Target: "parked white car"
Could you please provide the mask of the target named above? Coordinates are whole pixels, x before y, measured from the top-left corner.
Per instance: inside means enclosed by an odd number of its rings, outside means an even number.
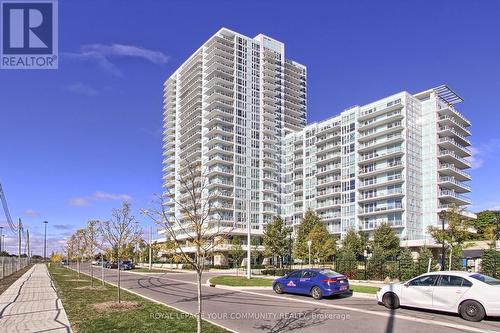
[[[457,271],[440,271],[423,274],[404,283],[386,285],[377,292],[377,300],[388,308],[393,309],[403,306],[456,313],[460,314],[465,320],[474,321],[480,321],[486,316],[500,316],[500,280],[477,273]]]

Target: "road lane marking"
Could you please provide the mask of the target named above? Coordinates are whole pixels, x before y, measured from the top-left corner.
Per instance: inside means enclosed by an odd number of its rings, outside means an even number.
[[[313,301],[298,299],[292,299],[296,301],[317,306],[321,306],[322,305],[331,308],[343,310],[348,310],[368,314],[386,317],[393,317],[398,319],[416,322],[431,325],[441,326],[461,330],[467,330],[471,332],[486,333],[498,333],[498,331],[481,329],[465,325],[433,320],[431,323],[429,319],[416,318],[398,314],[392,314],[385,312],[378,312],[370,310],[359,309],[341,305],[337,305],[325,303],[320,303]],[[245,290],[238,290],[238,292],[278,299],[289,301],[291,300],[291,298],[275,295],[271,295]],[[197,282],[183,281],[181,280],[163,277],[154,277],[157,279],[172,280],[170,281],[180,282],[197,285]],[[221,289],[226,289],[222,287],[215,287]]]
[[[393,317],[398,319],[421,323],[423,324],[440,326],[460,330],[466,330],[470,332],[485,333],[499,333],[495,330],[487,330],[483,329],[460,324],[450,323],[442,321],[411,317],[399,314],[392,314],[385,312],[379,312],[351,307],[347,306],[324,303],[320,303],[313,301],[285,297],[283,296],[263,294],[256,292],[244,290],[238,290],[237,292],[245,293],[247,294],[279,299],[287,301],[293,300],[295,302],[300,302],[317,306],[324,306],[330,308],[348,311],[352,311],[361,313],[374,315],[388,318]],[[164,277],[155,277],[149,276],[149,277],[158,279],[169,280],[171,281],[197,285],[197,282],[186,281]],[[147,276],[149,275],[136,272],[135,275],[140,275]],[[216,287],[214,288],[225,289],[220,287]],[[142,295],[136,293],[137,295],[142,296]],[[206,286],[204,287],[211,288]]]

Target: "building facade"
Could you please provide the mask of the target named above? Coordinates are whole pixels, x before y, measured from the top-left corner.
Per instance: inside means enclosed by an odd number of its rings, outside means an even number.
[[[289,225],[297,227],[305,211],[311,208],[321,216],[331,233],[342,236],[350,228],[370,232],[383,222],[390,224],[403,240],[427,239],[427,226],[439,224],[438,212],[452,204],[466,206],[472,202],[463,194],[470,192],[468,169],[470,122],[454,108],[462,99],[445,85],[416,94],[401,92],[366,105],[352,107],[327,120],[306,125],[307,89],[305,66],[285,58],[285,44],[263,35],[251,38],[223,28],[205,43],[168,78],[164,85],[164,191],[180,201],[186,194],[179,189],[178,180],[185,161],[198,161],[206,172],[209,192],[218,194],[215,204],[224,225],[234,227],[234,234],[245,235],[249,223],[253,234],[260,235],[274,216],[281,215]],[[173,200],[167,202],[170,214],[179,214],[179,209]]]
[[[164,189],[178,200],[183,200],[187,194],[182,192],[178,184],[179,174],[183,172],[183,161],[199,162],[208,178],[209,193],[217,193],[217,199],[213,204],[218,210],[223,224],[229,227],[234,226],[234,233],[246,234],[247,221],[253,231],[260,235],[265,224],[280,213],[282,185],[282,142],[286,134],[302,129],[306,124],[306,67],[286,58],[284,44],[261,34],[253,39],[223,28],[198,49],[164,84]],[[173,200],[168,202],[170,214],[180,214]]]
[[[288,134],[285,138],[285,177],[283,215],[288,224],[297,227],[300,223],[305,210],[313,208],[323,220],[331,233],[341,236],[349,229],[371,232],[382,223],[390,224],[402,239],[411,240],[428,238],[427,229],[428,225],[440,225],[438,213],[452,204],[463,207],[472,203],[464,194],[471,191],[467,182],[471,179],[466,170],[471,167],[466,158],[470,156],[469,121],[455,109],[455,104],[463,100],[445,85],[413,95],[402,92],[363,106],[353,107],[327,120],[307,125],[303,130]]]

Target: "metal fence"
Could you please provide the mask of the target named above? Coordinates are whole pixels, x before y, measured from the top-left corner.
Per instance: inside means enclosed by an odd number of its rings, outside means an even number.
[[[7,276],[12,274],[21,269],[27,266],[29,262],[28,258],[9,257],[5,257],[4,256],[0,257],[0,279],[2,279]]]

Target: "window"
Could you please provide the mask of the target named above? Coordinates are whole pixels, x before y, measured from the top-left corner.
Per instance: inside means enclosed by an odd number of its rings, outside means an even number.
[[[447,275],[443,275],[439,281],[438,286],[445,287],[468,287],[472,286],[472,283],[460,277],[456,276]]]
[[[317,276],[317,272],[311,271],[305,271],[302,277],[305,278],[315,278]]]
[[[500,280],[496,279],[492,277],[480,274],[474,274],[470,276],[470,277],[478,280],[490,285],[500,285]]]
[[[302,271],[296,271],[291,273],[286,277],[289,278],[300,278],[302,275]]]
[[[433,286],[435,283],[437,279],[438,275],[426,275],[428,276],[423,276],[410,281],[409,285],[412,286]]]
[[[332,277],[336,276],[341,275],[341,274],[329,269],[325,269],[320,271],[321,274],[328,277]]]

